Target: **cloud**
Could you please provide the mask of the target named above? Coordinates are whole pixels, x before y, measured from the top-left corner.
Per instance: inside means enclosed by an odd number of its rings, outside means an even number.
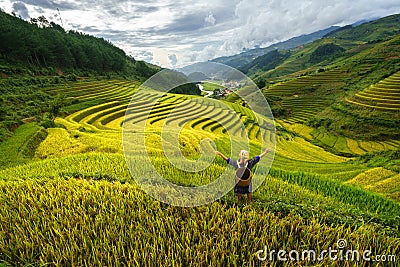
[[[208,24],[213,25],[215,25],[216,21],[216,20],[212,12],[209,12],[208,16],[205,18],[205,22]]]
[[[181,33],[185,33],[187,32],[192,33],[199,30],[205,26],[204,17],[204,15],[197,13],[190,13],[192,14],[183,15],[185,16],[175,18],[172,22],[162,29],[159,33],[162,34]]]
[[[327,1],[311,0],[306,1],[284,0],[273,0],[269,1],[261,0],[242,0],[236,7],[235,13],[240,26],[234,30],[234,34],[224,42],[223,46],[225,50],[238,52],[245,48],[252,48],[258,45],[264,46],[293,37],[323,29],[333,25],[343,25],[353,23],[361,19],[366,19],[376,16],[384,16],[390,14],[400,12],[400,2],[391,0],[387,1],[379,0],[355,0],[350,2],[346,0],[331,0]]]
[[[25,18],[43,15],[51,19],[59,20],[56,9],[60,9],[65,29],[80,31],[107,39],[124,49],[128,53],[140,59],[144,59],[154,63],[159,61],[165,66],[180,65],[198,61],[204,61],[220,56],[239,53],[245,48],[262,47],[300,35],[309,33],[335,25],[346,25],[360,20],[381,17],[400,12],[400,0],[325,0],[220,0],[206,1],[194,0],[189,3],[185,0],[81,0],[3,0],[0,6],[9,12],[14,11]]]
[[[161,7],[153,6],[137,6],[134,8],[134,12],[141,13],[146,13],[155,12],[161,9],[159,8]]]
[[[100,5],[104,11],[104,12],[115,17],[120,17],[128,20],[136,18],[140,18],[142,14],[143,15],[156,12],[160,10],[160,7],[153,5],[150,3],[141,3],[134,1],[124,1],[102,0]]]
[[[153,53],[148,51],[146,51],[142,53],[142,55],[141,59],[147,62],[152,62],[154,57]]]
[[[24,3],[20,2],[16,2],[12,5],[13,11],[14,13],[24,19],[28,19],[30,18],[28,9],[27,8]]]
[[[170,54],[172,55],[168,55],[168,59],[169,59],[172,66],[175,67],[177,65],[178,59],[176,55],[177,54]]]
[[[65,10],[70,10],[77,9],[78,7],[78,5],[73,1],[59,1],[55,2],[50,0],[19,0],[19,2],[23,2],[23,3],[37,7],[39,7],[49,9],[55,9],[57,8]]]
[[[44,13],[45,11],[40,7],[35,7],[34,10],[39,13]]]
[[[80,30],[86,33],[97,34],[102,32],[102,30],[95,26],[86,26],[80,25],[82,26],[77,26],[81,29]]]

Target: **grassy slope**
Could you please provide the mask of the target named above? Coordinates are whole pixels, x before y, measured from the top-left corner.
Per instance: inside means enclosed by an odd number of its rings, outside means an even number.
[[[0,196],[2,202],[7,203],[0,213],[0,217],[7,219],[7,223],[0,226],[9,234],[8,239],[0,238],[1,258],[13,264],[24,265],[34,263],[40,265],[51,263],[58,266],[73,265],[101,265],[116,266],[120,265],[153,266],[163,264],[181,266],[220,265],[255,265],[258,261],[254,254],[266,244],[272,248],[280,248],[285,249],[317,247],[322,250],[334,245],[338,238],[348,239],[353,249],[365,250],[370,248],[374,254],[384,254],[397,253],[399,249],[398,239],[391,237],[370,225],[355,227],[343,226],[331,227],[314,218],[306,219],[294,214],[275,214],[268,208],[253,206],[240,207],[219,203],[199,208],[189,209],[166,206],[152,200],[133,185],[127,184],[56,179],[36,181],[0,183],[1,191],[5,193]],[[284,204],[273,200],[270,205],[277,207]],[[326,259],[321,264],[333,264]],[[303,260],[300,265],[309,264]],[[42,195],[52,196],[47,198]]]
[[[7,203],[0,216],[6,223],[1,225],[0,246],[0,259],[13,264],[21,264],[53,262],[60,265],[108,263],[155,264],[168,262],[183,266],[203,264],[256,264],[254,253],[266,244],[274,248],[325,248],[341,237],[351,241],[352,247],[361,249],[372,248],[376,254],[398,253],[400,248],[398,219],[399,204],[382,196],[395,197],[392,187],[388,192],[380,187],[380,195],[359,189],[350,184],[356,184],[372,191],[377,191],[357,183],[362,174],[371,177],[371,167],[364,163],[350,162],[344,158],[333,155],[282,129],[278,131],[277,153],[271,174],[264,185],[255,194],[255,204],[250,206],[238,206],[232,193],[212,205],[194,209],[183,209],[164,206],[151,199],[136,186],[127,169],[122,152],[120,121],[124,114],[118,111],[118,107],[129,101],[137,85],[114,82],[108,83],[80,83],[68,89],[68,94],[84,103],[100,96],[110,102],[87,108],[57,121],[67,129],[48,129],[48,138],[37,147],[34,162],[6,169],[0,172],[0,181],[2,203]],[[182,137],[186,143],[184,151],[190,157],[196,149],[198,140],[205,137],[214,138],[219,149],[225,151],[226,140],[218,128],[194,121]],[[157,151],[158,129],[163,122],[154,119],[162,118],[165,109],[172,110],[172,106],[182,102],[186,97],[175,95],[168,95],[160,102],[164,105],[153,112],[154,134],[147,134],[151,140],[150,150]],[[204,182],[201,176],[174,173],[173,180],[183,184],[200,184]],[[206,112],[221,113],[214,100],[201,100]],[[145,100],[158,96],[150,94],[136,95],[138,117]],[[210,168],[210,174],[220,172],[226,165],[218,159]],[[27,129],[20,128],[26,141],[36,129],[34,125],[26,125]],[[186,116],[190,111],[199,112],[199,107],[184,107]],[[158,163],[166,161],[156,152],[153,156]],[[9,140],[17,143],[19,134]],[[19,146],[6,149],[13,152]],[[194,250],[184,250],[190,246],[194,246]],[[247,249],[238,249],[239,243]]]
[[[18,128],[15,132],[12,138],[0,143],[0,169],[4,169],[15,165],[19,165],[30,161],[30,156],[29,150],[35,150],[40,143],[47,136],[42,134],[43,129],[34,123],[25,124]]]

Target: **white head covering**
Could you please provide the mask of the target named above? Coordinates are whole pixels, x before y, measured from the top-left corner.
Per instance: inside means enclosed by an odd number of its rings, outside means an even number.
[[[247,160],[248,160],[250,155],[248,151],[244,150],[241,150],[239,155],[240,161]]]

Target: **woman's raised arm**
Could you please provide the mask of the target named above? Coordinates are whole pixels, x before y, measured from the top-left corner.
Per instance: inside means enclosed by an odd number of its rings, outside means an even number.
[[[226,162],[228,159],[228,157],[227,157],[222,153],[218,151],[214,152],[217,153],[215,154],[221,156]]]
[[[266,149],[261,155],[260,153],[260,158],[262,158],[268,154],[270,151],[271,153],[271,148]]]

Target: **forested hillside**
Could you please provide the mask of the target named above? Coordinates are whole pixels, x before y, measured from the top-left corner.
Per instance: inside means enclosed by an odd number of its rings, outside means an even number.
[[[70,31],[66,32],[62,27],[52,22],[48,22],[44,17],[33,19],[28,23],[20,18],[14,17],[4,12],[0,12],[0,57],[3,62],[10,62],[27,64],[42,67],[49,67],[61,69],[84,69],[100,71],[122,71],[127,63],[127,57],[124,51],[105,40],[74,31]]]
[[[136,61],[133,57],[127,56],[124,51],[106,40],[74,31],[65,31],[61,26],[49,21],[42,16],[29,22],[8,14],[0,10],[0,138],[0,142],[11,136],[13,131],[24,121],[38,121],[47,127],[54,126],[53,119],[61,113],[65,114],[72,111],[66,111],[62,108],[72,103],[63,95],[54,95],[46,93],[45,88],[52,86],[67,85],[78,80],[99,80],[112,78],[138,81],[142,82],[158,72],[161,68],[149,64],[142,61]],[[188,83],[172,91],[181,94],[201,95],[200,90],[193,84]],[[99,104],[102,100],[93,100],[91,104]]]

